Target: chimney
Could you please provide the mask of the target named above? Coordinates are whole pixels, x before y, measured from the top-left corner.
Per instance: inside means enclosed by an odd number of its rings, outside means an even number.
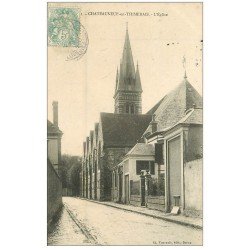
[[[157,115],[153,114],[152,119],[151,123],[150,121],[151,129],[152,133],[157,132],[157,126],[158,122],[156,121],[155,120],[155,116]]]
[[[57,101],[53,101],[53,105],[52,103],[53,109],[53,123],[57,128],[58,126],[58,102]]]

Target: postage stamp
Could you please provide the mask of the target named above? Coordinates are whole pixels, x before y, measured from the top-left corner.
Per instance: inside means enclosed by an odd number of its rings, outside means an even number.
[[[81,13],[80,9],[74,8],[49,8],[48,13],[48,46],[55,46],[60,47],[73,48],[67,57],[67,60],[74,60],[74,59],[78,60],[86,53],[88,45],[88,36],[86,31],[83,25],[81,24],[80,19]]]
[[[50,8],[49,10],[48,27],[48,38],[49,38],[48,42],[49,46],[75,47],[79,45],[79,41],[80,25],[79,16],[80,12],[78,9],[64,8]]]

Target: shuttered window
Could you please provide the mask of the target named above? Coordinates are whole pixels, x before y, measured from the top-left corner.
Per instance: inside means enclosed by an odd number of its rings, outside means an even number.
[[[155,162],[161,165],[164,164],[163,151],[163,145],[165,144],[155,144]]]

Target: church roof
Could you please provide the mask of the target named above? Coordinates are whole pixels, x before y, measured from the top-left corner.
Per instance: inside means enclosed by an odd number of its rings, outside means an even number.
[[[186,76],[183,81],[172,91],[160,100],[152,109],[147,112],[147,114],[155,114],[155,119],[158,123],[158,131],[166,128],[171,127],[175,124],[185,116],[185,111],[193,107],[194,104],[198,108],[202,108],[202,98],[200,94],[196,90],[188,81]],[[149,126],[145,134],[151,130]]]
[[[138,139],[140,139],[144,132],[148,126],[153,116],[149,115],[135,114],[134,115],[126,114],[102,113],[100,115],[100,121],[102,128],[104,144],[105,146],[124,147],[131,147],[135,145]]]
[[[138,143],[125,155],[128,156],[138,155],[143,156],[143,155],[146,156],[152,156],[150,155],[154,156],[155,154],[155,147],[151,144],[142,143]]]
[[[118,90],[123,91],[131,91],[142,92],[142,90],[139,72],[138,66],[136,72],[135,69],[134,63],[130,41],[129,37],[128,28],[126,31],[125,40],[122,57],[120,64],[120,71],[117,70],[116,79],[116,93]]]
[[[47,121],[47,134],[62,134],[62,131],[56,126],[51,122],[48,120]]]

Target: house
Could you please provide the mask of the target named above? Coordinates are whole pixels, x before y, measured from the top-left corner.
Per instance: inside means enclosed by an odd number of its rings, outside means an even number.
[[[113,173],[113,188],[114,192],[113,201],[120,202],[140,206],[145,206],[155,209],[170,212],[174,205],[180,206],[180,212],[184,212],[185,206],[199,215],[202,209],[200,205],[201,195],[201,177],[196,175],[202,173],[201,167],[196,167],[195,181],[191,173],[186,177],[188,173],[186,163],[201,158],[202,136],[202,98],[199,94],[188,81],[185,73],[183,81],[171,92],[159,101],[147,114],[152,114],[152,121],[150,122],[141,139],[116,167]],[[190,205],[184,202],[184,196],[186,191],[186,201],[192,196],[190,191],[184,190],[184,185],[185,178],[189,179],[189,188],[193,194],[195,193],[198,200],[195,207],[195,201]],[[140,168],[138,164],[145,164],[141,170],[148,170],[148,176],[145,172],[140,175],[138,168]],[[192,184],[197,181],[196,187],[196,194]],[[182,191],[177,189],[182,186]],[[147,177],[149,178],[147,183]]]
[[[161,150],[156,150],[156,158],[161,158],[163,154],[163,166],[165,174],[165,211],[170,212],[174,206],[178,206],[181,212],[185,212],[185,207],[189,207],[186,203],[194,193],[188,193],[187,188],[192,189],[192,183],[199,182],[196,186],[197,195],[197,207],[194,206],[190,207],[199,217],[201,213],[201,207],[200,202],[202,199],[201,191],[202,187],[202,160],[199,160],[200,165],[198,166],[196,175],[188,174],[191,176],[187,177],[188,171],[185,165],[189,162],[202,158],[202,136],[203,132],[202,109],[202,98],[189,82],[185,74],[184,79],[180,85],[177,88],[164,98],[154,112],[155,118],[155,124],[147,129],[145,136],[147,143],[155,145],[155,147],[161,148]],[[185,179],[188,178],[190,182],[190,187],[185,186]]]
[[[140,189],[141,173],[143,171],[149,170],[152,175],[157,175],[157,170],[155,167],[155,157],[154,146],[144,143],[139,142],[135,144],[135,145],[124,157],[121,163],[119,163],[117,167],[113,170],[113,177],[112,181],[113,185],[112,190],[113,190],[113,194],[112,201],[119,202],[127,204],[140,205],[145,201],[141,201],[140,193]]]
[[[194,214],[197,216],[202,216],[202,162],[203,154],[202,150],[203,140],[203,132],[202,109],[194,107],[186,111],[186,115],[179,122],[163,131],[162,134],[164,142],[164,147],[166,150],[165,155],[166,177],[166,210],[170,212],[174,206],[180,206],[180,211],[186,214]]]

